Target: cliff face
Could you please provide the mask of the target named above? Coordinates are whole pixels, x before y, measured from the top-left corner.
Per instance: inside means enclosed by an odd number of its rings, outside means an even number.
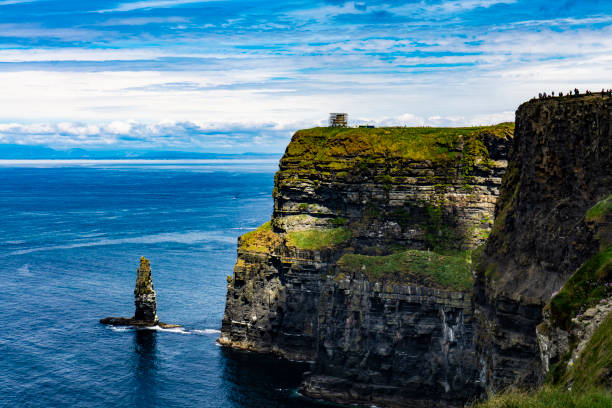
[[[303,385],[302,391],[309,396],[347,403],[373,403],[386,406],[428,406],[459,406],[479,393],[477,364],[473,343],[471,296],[467,293],[443,290],[408,284],[387,284],[373,283],[362,277],[350,277],[336,282],[328,281],[323,287],[319,310],[318,354],[313,372]]]
[[[320,128],[297,132],[287,149],[275,179],[273,220],[240,238],[234,276],[228,278],[228,291],[220,343],[231,347],[279,354],[290,359],[315,361],[314,367],[303,387],[303,392],[316,397],[347,402],[424,406],[436,401],[451,406],[475,395],[478,375],[473,337],[472,278],[469,250],[485,240],[492,225],[494,207],[505,166],[513,125],[504,124],[493,127],[452,129],[418,128],[368,129],[338,129]]]
[[[590,209],[610,194],[612,183],[611,152],[612,129],[611,125],[612,99],[608,97],[590,96],[536,100],[521,105],[517,111],[515,136],[510,153],[510,160],[496,207],[495,224],[483,253],[478,262],[475,296],[478,327],[478,352],[483,365],[481,375],[489,390],[497,390],[512,384],[532,385],[540,381],[549,363],[541,366],[535,327],[542,322],[542,308],[581,266],[609,245],[609,230],[602,228],[606,222],[593,222],[587,215]],[[553,298],[552,309],[555,313],[576,313],[566,304],[574,296],[566,294]],[[562,338],[548,344],[550,349],[568,350]],[[606,272],[595,279],[597,288],[606,282]],[[592,283],[585,281],[573,288],[585,288]],[[573,316],[564,316],[561,320],[567,321]],[[558,323],[549,329],[555,332]]]

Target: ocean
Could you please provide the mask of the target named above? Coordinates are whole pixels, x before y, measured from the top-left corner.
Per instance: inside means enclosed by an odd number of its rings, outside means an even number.
[[[227,276],[232,274],[238,236],[269,220],[272,210],[273,175],[277,168],[277,160],[107,161],[0,161],[0,407],[318,407],[317,403],[303,399],[295,392],[306,366],[248,353],[230,352],[216,345],[224,309]],[[155,330],[106,327],[98,320],[108,316],[132,316],[134,308],[132,295],[140,256],[150,258],[158,305],[158,317],[164,322],[182,324],[183,329]]]

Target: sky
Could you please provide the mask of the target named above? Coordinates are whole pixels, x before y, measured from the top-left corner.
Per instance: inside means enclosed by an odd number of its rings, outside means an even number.
[[[295,130],[325,124],[330,112],[349,112],[351,124],[426,126],[467,126],[513,121],[515,108],[540,92],[612,88],[612,0],[370,0],[353,1],[331,0],[225,0],[144,0],[140,1],[34,0],[0,0],[0,144],[46,145],[53,148],[181,150],[211,152],[282,152]]]

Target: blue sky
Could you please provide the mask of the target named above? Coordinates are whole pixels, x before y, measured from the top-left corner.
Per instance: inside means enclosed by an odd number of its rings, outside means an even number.
[[[67,148],[106,149],[157,149],[225,152],[282,152],[294,130],[322,124],[330,111],[347,111],[353,122],[382,125],[476,125],[512,120],[517,105],[542,91],[612,87],[612,2],[608,0],[496,0],[346,1],[336,0],[244,1],[146,0],[140,1],[0,0],[0,142]]]

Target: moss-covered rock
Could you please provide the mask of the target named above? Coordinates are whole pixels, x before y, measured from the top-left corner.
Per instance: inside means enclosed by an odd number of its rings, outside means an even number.
[[[351,238],[351,231],[342,227],[337,228],[323,229],[316,229],[288,232],[286,238],[286,244],[290,247],[295,247],[299,249],[312,250],[319,250],[325,248],[331,248],[347,241]]]
[[[605,387],[612,390],[612,314],[608,314],[604,321],[599,326],[575,361],[572,361],[564,378],[566,384],[570,385],[572,389],[583,391],[597,387]]]
[[[591,258],[577,270],[558,293],[554,296],[546,307],[550,309],[552,321],[553,325],[564,330],[569,330],[571,326],[571,319],[577,315],[580,311],[584,311],[602,300],[612,296],[612,247],[609,247]]]
[[[266,222],[255,230],[249,232],[243,235],[239,239],[239,249],[241,250],[265,253],[271,253],[278,246],[282,243],[282,238],[272,230],[271,222]]]
[[[484,143],[485,137],[507,138],[511,137],[514,129],[514,123],[503,123],[495,126],[462,128],[401,128],[314,128],[296,132],[283,158],[283,164],[290,164],[303,170],[315,169],[319,166],[332,170],[338,170],[359,167],[366,169],[368,164],[378,164],[377,157],[384,158],[386,165],[390,160],[413,161],[428,161],[436,165],[440,165],[457,160],[464,163],[469,171],[477,164],[490,164],[487,149]]]
[[[384,256],[373,256],[353,254],[344,254],[337,263],[337,273],[342,274],[352,273],[363,274],[372,282],[385,282],[413,284],[449,290],[466,291],[472,287],[473,283],[470,261],[470,251],[447,254],[442,254],[430,251],[410,250],[398,252]]]

